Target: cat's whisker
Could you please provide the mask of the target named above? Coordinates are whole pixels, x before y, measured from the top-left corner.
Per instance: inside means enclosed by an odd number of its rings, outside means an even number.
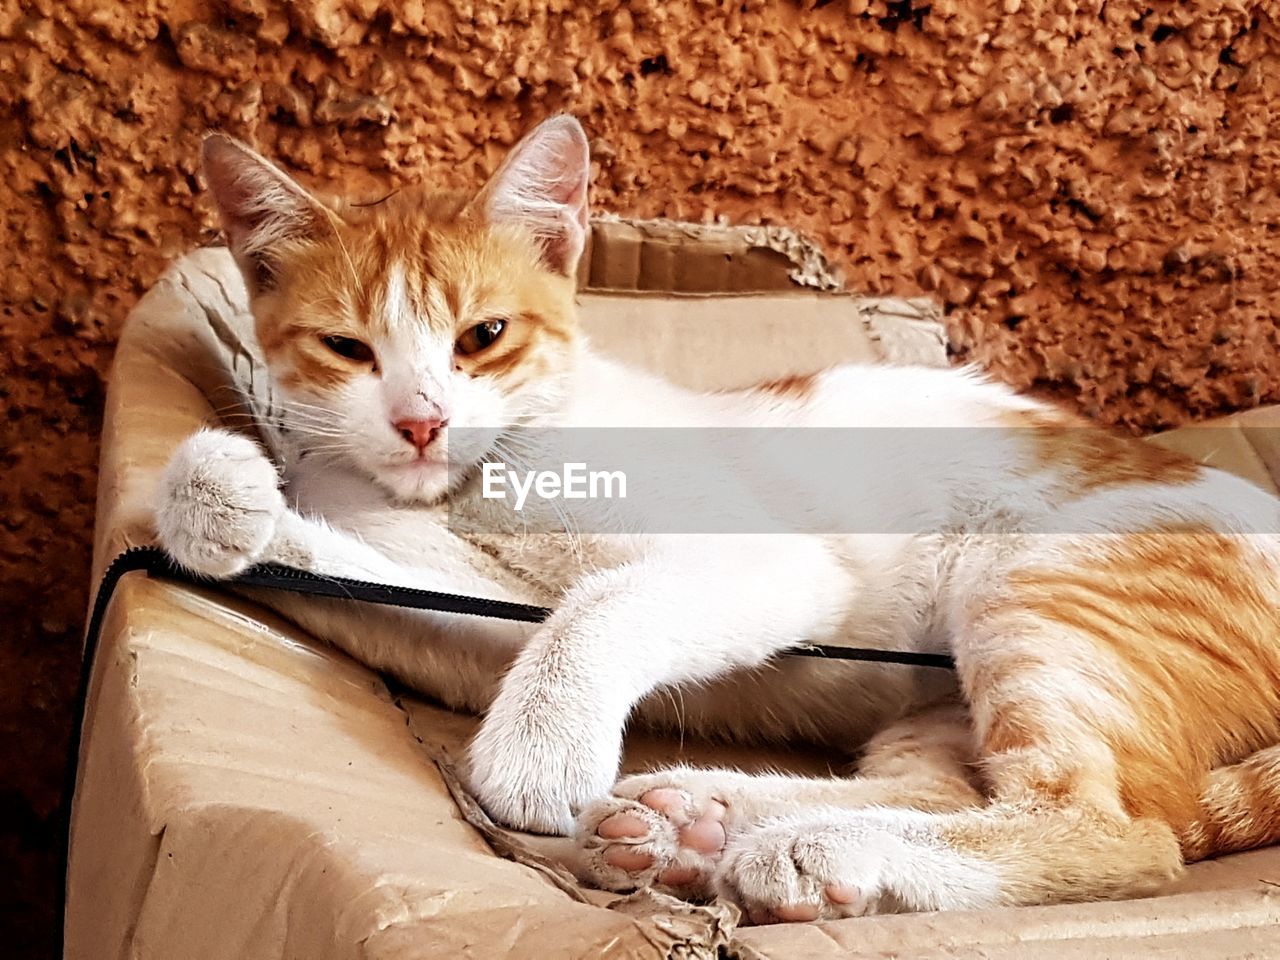
[[[493,440],[493,448],[513,467],[527,473],[533,471],[526,457],[537,457],[543,452],[533,447],[532,442],[518,435],[508,432]],[[566,543],[570,553],[580,565],[583,561],[583,546],[580,528],[575,518],[558,498],[549,501],[549,506],[566,538]]]
[[[677,684],[663,689],[663,693],[671,704],[675,718],[678,735],[678,750],[683,751],[685,744],[685,729],[686,723],[684,697],[682,688]]]
[[[497,453],[508,465],[524,472],[529,472],[530,468],[522,456],[509,449],[506,443],[507,438],[500,437],[493,440],[492,445],[493,452]],[[521,525],[522,533],[528,534],[528,517],[522,513],[518,517]]]
[[[331,408],[301,400],[291,398],[289,399],[277,399],[277,405],[288,409],[303,411],[313,411],[319,414],[332,417],[335,413]]]
[[[356,452],[354,448],[348,444],[336,443],[318,443],[308,445],[301,449],[308,454],[329,454],[345,456],[350,456]]]
[[[364,299],[364,289],[361,277],[357,269],[341,233],[341,227],[335,224],[334,235],[340,250],[347,266],[357,299]],[[335,213],[333,218],[337,219]]]
[[[294,424],[293,426],[299,434],[332,439],[350,439],[349,434],[345,431],[322,428],[314,425],[300,425]]]

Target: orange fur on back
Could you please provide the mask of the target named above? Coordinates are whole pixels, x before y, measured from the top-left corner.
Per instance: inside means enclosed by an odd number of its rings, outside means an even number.
[[[1068,470],[1067,487],[1076,494],[1085,494],[1102,488],[1147,482],[1183,484],[1194,480],[1200,472],[1197,463],[1186,455],[1154,444],[1134,442],[1066,412],[1057,410],[1029,410],[1010,414],[1004,418],[1007,425],[1030,436],[1035,468],[1046,470]]]

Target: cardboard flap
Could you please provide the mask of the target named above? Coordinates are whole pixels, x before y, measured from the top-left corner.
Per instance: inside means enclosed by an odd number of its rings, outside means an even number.
[[[1200,462],[1238,475],[1275,494],[1280,492],[1280,406],[1253,410],[1180,428],[1152,437],[1151,441],[1194,457]]]
[[[608,911],[567,894],[533,868],[498,856],[462,816],[438,771],[406,733],[405,715],[376,676],[251,604],[214,593],[132,577],[122,583],[104,634],[100,675],[89,708],[95,720],[85,747],[73,845],[67,957],[223,958],[460,956],[476,944],[490,943],[491,955],[539,957],[540,946],[524,939],[530,929],[552,930],[571,956],[596,957],[610,943],[620,956],[656,956],[651,945],[663,940],[690,948],[723,940],[717,915],[683,916],[676,939],[660,911]],[[122,938],[118,953],[103,949],[104,931]],[[116,803],[137,814],[121,820],[121,806],[103,804],[113,784]]]

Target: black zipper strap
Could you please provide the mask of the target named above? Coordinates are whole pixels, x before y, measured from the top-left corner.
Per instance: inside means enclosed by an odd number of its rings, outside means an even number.
[[[261,564],[247,570],[229,581],[241,585],[283,590],[306,595],[349,600],[385,605],[533,623],[545,621],[552,612],[549,608],[534,605],[336,577],[327,577],[279,564]],[[787,650],[785,654],[840,660],[854,660],[946,669],[954,669],[954,660],[948,655],[832,645],[802,645]],[[169,570],[176,569],[170,560]]]
[[[306,595],[358,601],[376,604],[532,623],[545,621],[552,612],[549,608],[514,602],[357,580],[343,577],[329,577],[282,565],[269,563],[255,566],[226,581],[240,585],[282,590]]]
[[[171,580],[205,586],[227,583],[343,600],[533,623],[545,621],[552,612],[549,608],[529,604],[337,577],[324,576],[280,564],[269,563],[256,565],[226,581],[196,575],[178,565],[159,547],[134,547],[118,555],[105,572],[96,595],[88,626],[77,701],[84,704],[103,619],[118,583],[126,573],[141,571]],[[798,645],[784,652],[789,655],[830,659],[887,663],[941,669],[954,669],[954,658],[944,654],[816,644]]]
[[[229,581],[241,585],[283,590],[300,594],[459,614],[535,623],[544,621],[553,612],[548,608],[534,605],[336,577],[327,577],[279,564],[261,564],[247,570]],[[831,659],[890,663],[903,665],[947,669],[954,669],[954,659],[947,655],[831,645],[803,645],[788,649],[784,654]],[[179,570],[181,576],[191,579],[191,575]],[[177,570],[170,560],[168,570]]]
[[[855,661],[873,662],[951,670],[955,670],[955,661],[951,655],[920,652],[886,650],[874,648],[851,647],[836,645],[804,645],[790,648],[784,651],[784,655]]]

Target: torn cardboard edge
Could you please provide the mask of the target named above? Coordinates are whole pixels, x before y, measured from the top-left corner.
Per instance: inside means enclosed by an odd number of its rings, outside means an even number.
[[[567,896],[581,903],[592,903],[581,891],[576,879],[563,866],[548,858],[537,853],[520,840],[519,835],[496,824],[464,786],[451,759],[445,754],[439,754],[432,759],[461,816],[483,836],[497,855],[526,865],[540,873],[554,886]],[[412,714],[407,714],[411,729]]]
[[[844,290],[843,280],[818,244],[791,228],[771,225],[694,224],[663,219],[639,220],[606,215],[592,218],[588,244],[578,272],[580,286],[599,290],[660,291],[671,293],[735,293],[782,290],[799,287],[828,292]]]
[[[883,362],[935,366],[947,366],[947,343],[940,304],[927,298],[873,297],[846,291],[842,278],[818,244],[789,227],[761,225],[694,224],[661,219],[643,220],[600,215],[591,221],[587,247],[580,262],[578,282],[581,293],[612,297],[732,297],[811,293],[847,297],[854,314],[881,348]]]
[[[721,901],[705,904],[692,903],[649,888],[644,888],[628,895],[611,897],[605,908],[652,924],[670,942],[662,946],[666,956],[680,957],[733,955],[727,948],[742,915],[735,905]],[[497,825],[464,787],[448,756],[437,756],[433,760],[462,817],[483,836],[497,855],[534,869],[564,894],[581,903],[598,905],[584,895],[576,880],[563,866],[531,849],[519,834]]]

